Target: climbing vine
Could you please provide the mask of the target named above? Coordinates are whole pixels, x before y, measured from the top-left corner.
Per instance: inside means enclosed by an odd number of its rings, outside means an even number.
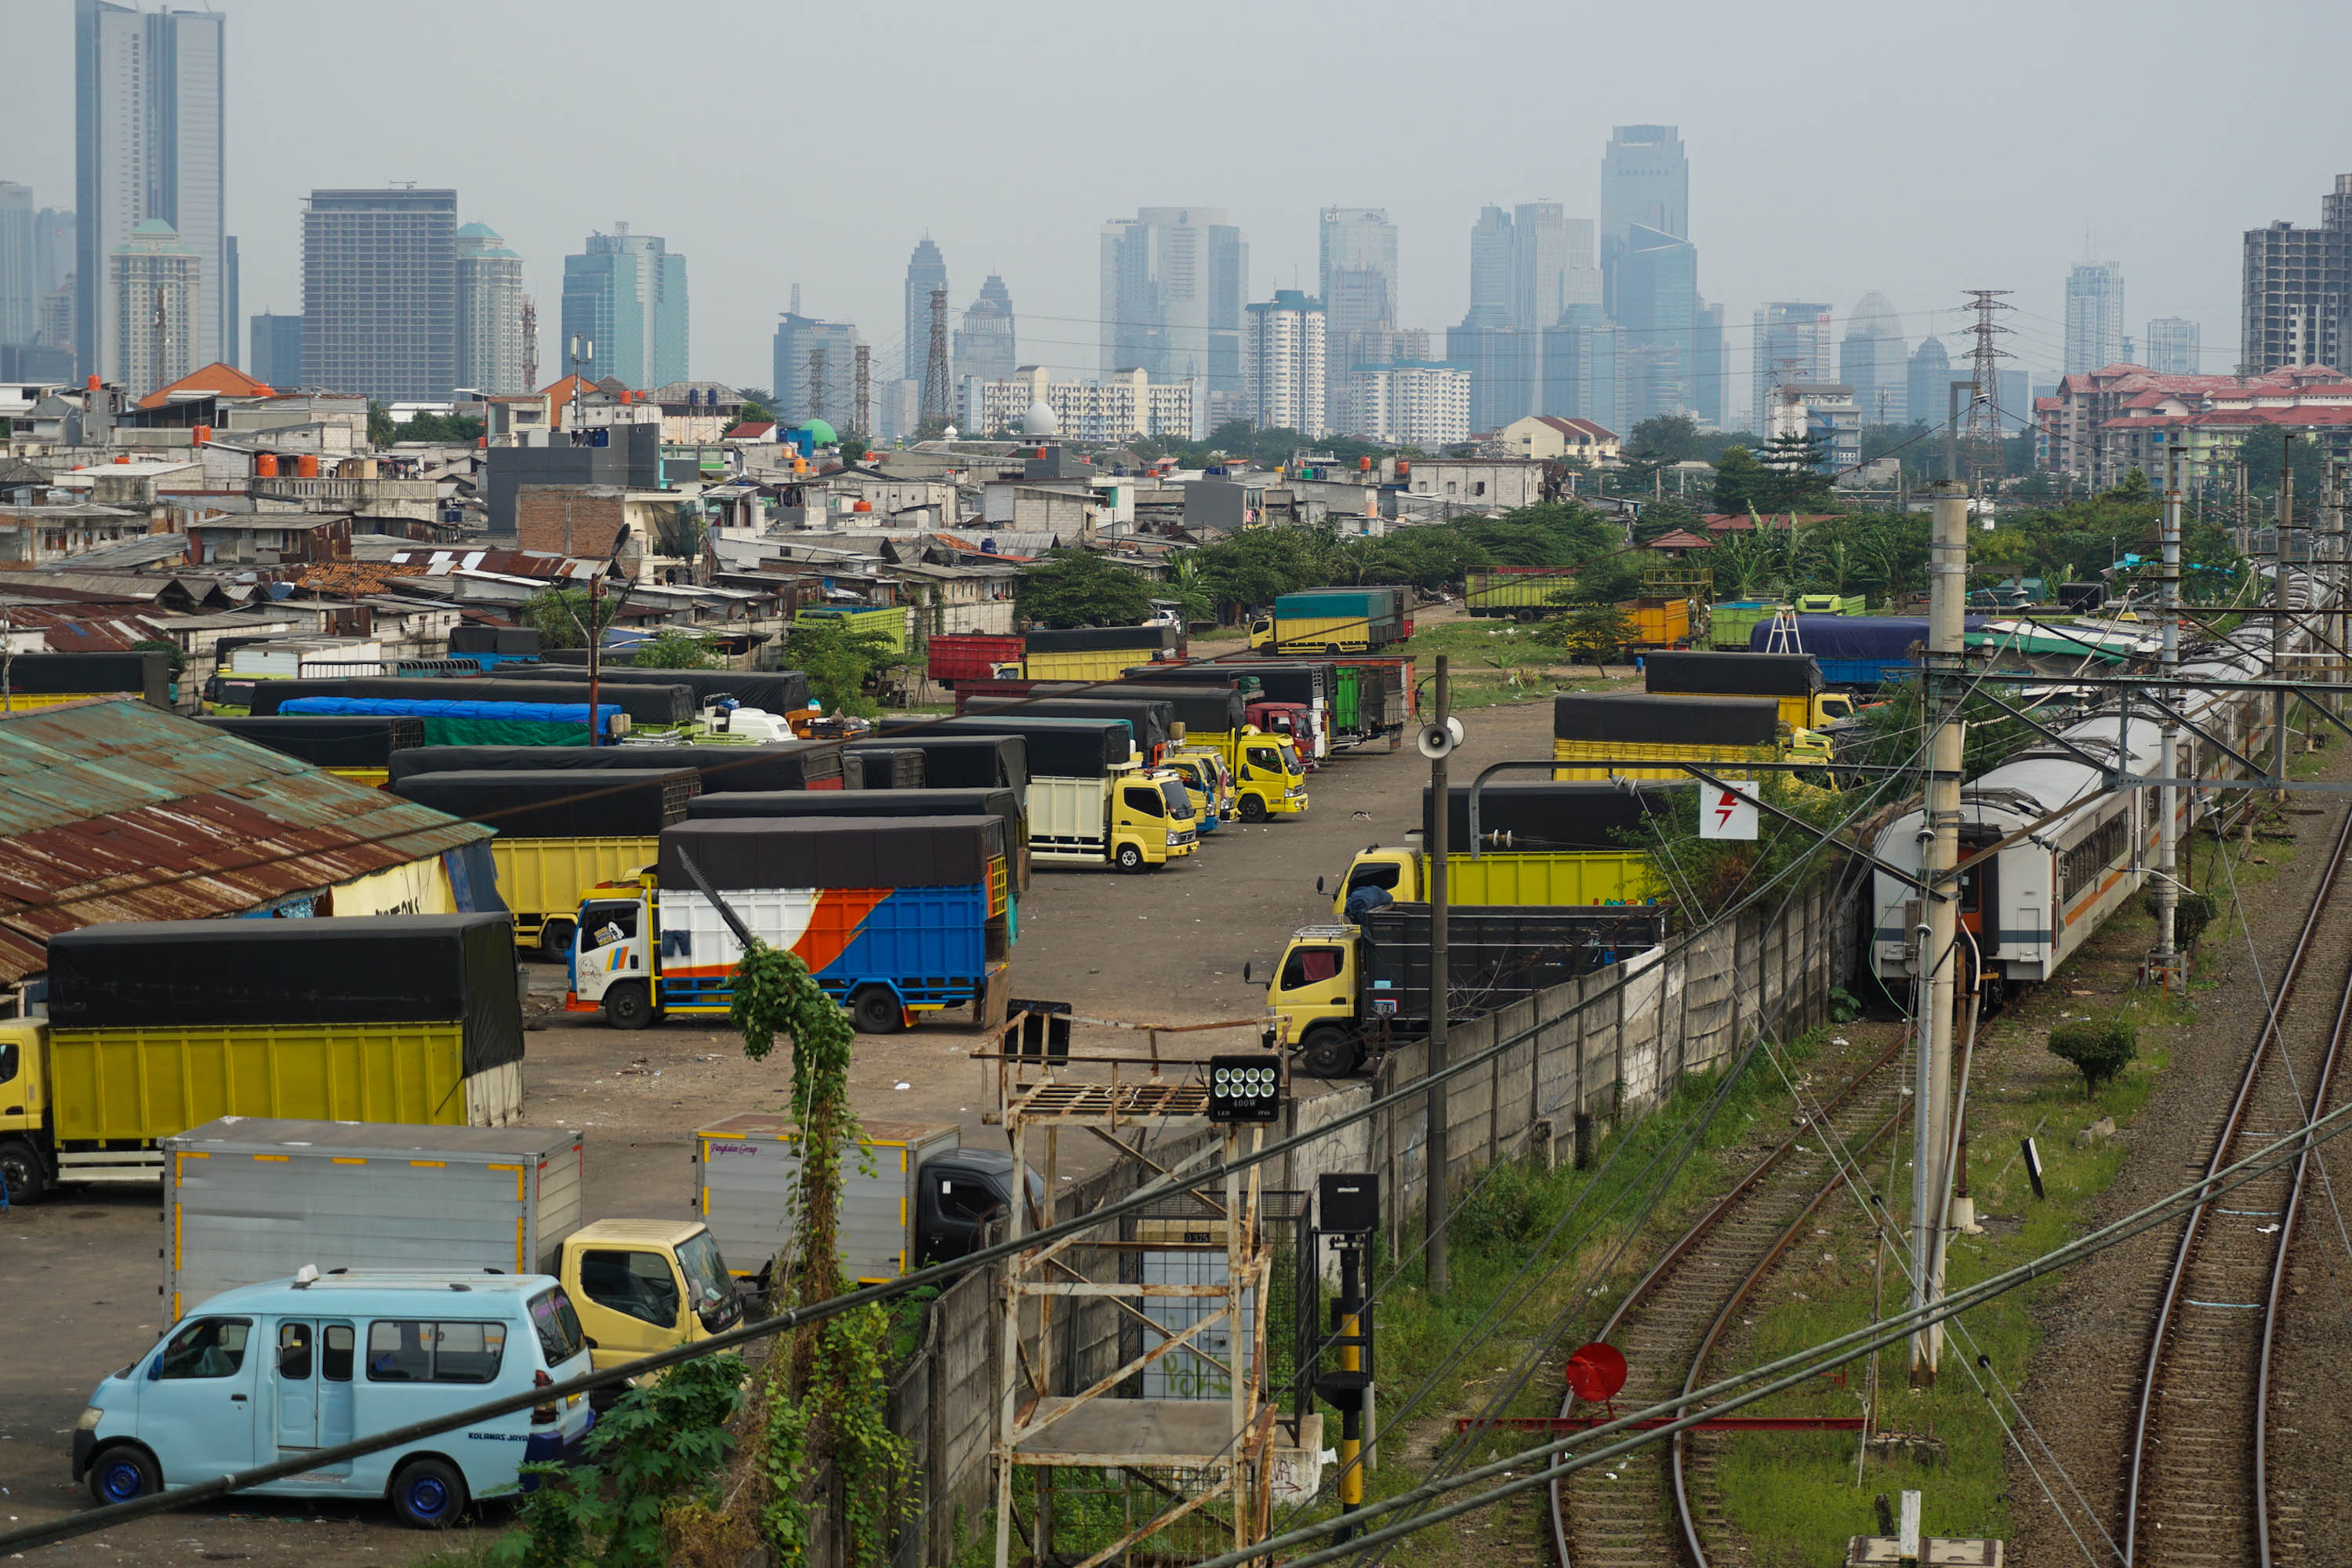
[[[746,1463],[753,1473],[738,1494],[748,1504],[755,1494],[758,1533],[777,1567],[809,1562],[817,1500],[810,1482],[831,1470],[841,1478],[846,1533],[842,1558],[851,1563],[882,1564],[888,1556],[890,1527],[910,1450],[887,1423],[890,1316],[878,1305],[841,1315],[802,1331],[768,1360],[745,1423],[759,1435]],[[796,954],[753,941],[735,968],[730,1018],[752,1060],[765,1060],[781,1035],[792,1040],[791,1110],[798,1129],[802,1179],[795,1203],[795,1250],[772,1273],[772,1305],[819,1302],[845,1290],[838,1238],[844,1152],[857,1143],[858,1125],[849,1100],[848,1070],[855,1032],[839,1005],[818,986]]]

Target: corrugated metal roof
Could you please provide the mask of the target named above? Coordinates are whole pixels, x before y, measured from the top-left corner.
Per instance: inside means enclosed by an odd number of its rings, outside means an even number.
[[[488,829],[348,781],[135,700],[110,699],[0,717],[0,982],[13,983],[45,968],[45,941],[56,931],[110,921],[204,918],[236,913],[423,858],[488,836]]]

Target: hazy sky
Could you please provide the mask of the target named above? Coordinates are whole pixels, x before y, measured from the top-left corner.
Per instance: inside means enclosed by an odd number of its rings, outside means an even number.
[[[227,227],[241,239],[243,311],[299,310],[299,203],[310,188],[408,181],[458,189],[461,220],[489,222],[521,254],[541,309],[542,379],[553,380],[562,254],[621,219],[689,258],[693,374],[746,385],[771,380],[770,335],[796,280],[808,314],[854,321],[895,373],[907,253],[926,231],[943,247],[959,315],[991,269],[1004,275],[1018,314],[1022,361],[1095,373],[1097,227],[1144,205],[1223,205],[1250,240],[1250,297],[1316,279],[1316,211],[1325,204],[1383,205],[1401,230],[1402,320],[1439,332],[1466,308],[1468,229],[1481,204],[1553,199],[1596,217],[1599,157],[1613,123],[1677,123],[1692,161],[1691,222],[1704,294],[1728,306],[1733,405],[1747,402],[1748,313],[1765,299],[1828,300],[1843,318],[1868,289],[1888,293],[1911,335],[1951,330],[1963,288],[2013,289],[2011,348],[2039,378],[2058,364],[2064,270],[2088,255],[2123,264],[2130,332],[2166,314],[2200,321],[2208,371],[2234,363],[2242,231],[2282,217],[2310,226],[2336,172],[2352,170],[2352,121],[2329,76],[2352,45],[2352,4],[2284,0],[2224,8],[2173,2],[1862,5],[1790,14],[1750,4],[1239,5],[791,5],[630,0],[218,0],[228,26]],[[71,0],[0,0],[0,177],[30,183],[43,205],[71,205],[74,154]]]

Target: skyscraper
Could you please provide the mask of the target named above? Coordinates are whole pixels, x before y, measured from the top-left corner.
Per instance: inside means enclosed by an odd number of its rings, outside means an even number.
[[[2063,371],[2069,374],[2089,373],[2123,361],[2125,332],[2125,285],[2120,265],[2113,261],[2078,264],[2069,273],[2065,288]]]
[[[456,384],[493,395],[514,395],[531,390],[523,384],[522,263],[499,235],[482,223],[469,223],[457,229],[455,236],[457,295]]]
[[[1244,343],[1244,377],[1253,424],[1260,430],[1286,428],[1318,437],[1326,432],[1328,398],[1327,374],[1327,314],[1323,302],[1293,289],[1279,289],[1271,301],[1248,304]]]
[[[264,312],[250,317],[250,350],[247,370],[255,379],[282,393],[302,386],[302,356],[303,323],[301,316]]]
[[[1616,126],[1605,151],[1601,168],[1600,252],[1604,307],[1623,319],[1616,305],[1614,271],[1619,258],[1632,247],[1632,230],[1636,225],[1675,238],[1688,238],[1688,162],[1676,127],[1658,125]]]
[[[47,290],[38,274],[35,238],[36,213],[30,186],[0,180],[0,344],[31,343],[37,329],[38,300]]]
[[[1327,426],[1338,418],[1348,384],[1348,373],[1358,365],[1388,359],[1385,348],[1395,328],[1398,295],[1398,236],[1384,209],[1328,206],[1319,214],[1318,273],[1326,321]]]
[[[1506,328],[1513,322],[1513,291],[1516,260],[1514,219],[1501,207],[1490,205],[1483,208],[1471,231],[1471,281],[1469,308],[1462,324],[1467,328]]]
[[[1883,292],[1867,292],[1855,307],[1839,347],[1838,379],[1852,387],[1863,425],[1902,424],[1908,420],[1908,356],[1898,315]]]
[[[772,373],[780,422],[789,427],[820,416],[837,430],[851,428],[855,416],[855,357],[860,336],[853,323],[827,321],[788,311],[782,312],[772,345]]]
[[[2341,369],[2352,356],[2352,174],[2339,174],[2332,193],[2323,196],[2320,226],[2301,229],[2284,220],[2244,233],[2240,371],[2254,375],[2289,365],[2321,364]]]
[[[1753,317],[1751,378],[1751,423],[1759,433],[1767,428],[1777,386],[1790,384],[1825,384],[1836,379],[1832,346],[1832,306],[1823,302],[1771,301],[1757,309]]]
[[[1925,338],[1909,357],[1907,364],[1906,416],[1909,421],[1927,424],[1932,429],[1940,429],[1951,416],[1949,385],[1955,375],[1948,353],[1937,338],[1931,336]]]
[[[1558,323],[1544,330],[1541,338],[1542,387],[1538,414],[1589,419],[1622,436],[1627,429],[1620,421],[1618,368],[1622,353],[1621,330],[1597,304],[1572,304],[1563,312]]]
[[[1537,331],[1558,323],[1563,311],[1571,305],[1600,303],[1599,274],[1593,263],[1594,226],[1591,219],[1570,218],[1559,203],[1541,202],[1517,205],[1512,218],[1510,309],[1512,325]]]
[[[1689,410],[1705,428],[1724,428],[1728,376],[1726,335],[1726,307],[1720,303],[1709,305],[1702,297],[1696,297],[1694,331],[1696,368],[1688,382]]]
[[[967,379],[992,381],[1011,379],[1018,364],[1014,311],[1008,289],[1000,275],[992,273],[987,277],[972,304],[964,312],[951,346],[952,379],[959,387]]]
[[[2147,323],[2142,351],[2145,363],[2150,369],[2163,374],[2196,374],[2200,371],[2200,331],[2198,323],[2182,317],[2151,319]]]
[[[46,294],[61,287],[75,276],[77,224],[75,213],[68,209],[44,208],[36,216],[34,231],[35,262],[39,294]]]
[[[1616,257],[1613,314],[1623,330],[1627,366],[1620,389],[1621,417],[1630,425],[1663,414],[1696,413],[1695,377],[1705,374],[1698,353],[1703,308],[1696,289],[1696,248],[1688,240],[1637,222],[1631,226]]]
[[[150,14],[104,0],[76,0],[77,260],[77,351],[82,370],[110,373],[122,357],[115,335],[121,322],[109,294],[112,258],[144,219],[161,219],[197,255],[200,309],[191,349],[196,366],[219,360],[236,323],[230,318],[224,239],[224,16],[215,12],[160,11]]]
[[[663,237],[632,233],[625,223],[616,223],[612,233],[594,232],[586,239],[583,253],[566,257],[560,322],[564,344],[580,335],[593,342],[593,351],[583,369],[593,380],[614,375],[634,389],[650,389],[688,378],[687,258],[667,251]]]
[[[935,242],[926,236],[914,247],[906,271],[904,285],[904,377],[919,380],[925,375],[928,360],[933,290],[949,289],[949,278],[942,253]]]
[[[322,391],[362,395],[378,401],[440,401],[456,384],[457,292],[455,244],[457,192],[449,188],[314,189],[302,210],[304,335],[301,384]]]
[[[203,298],[200,252],[180,239],[170,225],[158,217],[142,220],[110,256],[110,334],[116,359],[100,373],[121,384],[126,396],[135,399],[175,382],[207,362],[194,358],[198,324],[208,308]]]
[[[1242,359],[1243,316],[1247,287],[1247,244],[1241,229],[1227,223],[1224,209],[1202,207],[1139,208],[1137,218],[1108,222],[1100,233],[1100,370],[1143,369],[1153,382],[1203,378],[1208,382],[1213,423],[1244,413]]]

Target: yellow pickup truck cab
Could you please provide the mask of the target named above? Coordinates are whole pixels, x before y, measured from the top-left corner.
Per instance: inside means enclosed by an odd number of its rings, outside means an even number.
[[[594,1222],[571,1234],[562,1242],[559,1275],[570,1293],[590,1342],[593,1367],[603,1371],[680,1344],[703,1340],[734,1326],[742,1315],[743,1302],[711,1233],[700,1221],[612,1219]]]

